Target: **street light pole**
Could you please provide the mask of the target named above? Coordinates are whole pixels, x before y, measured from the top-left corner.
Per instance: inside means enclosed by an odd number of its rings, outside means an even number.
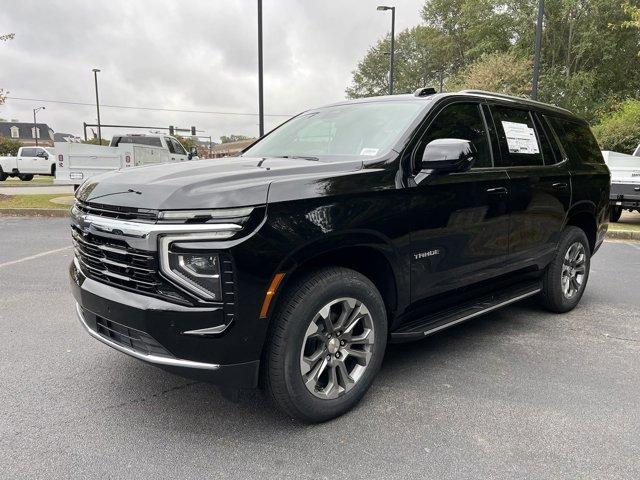
[[[536,31],[534,53],[534,60],[533,73],[531,99],[538,100],[538,87],[540,71],[540,57],[542,34],[544,10],[544,0],[538,0],[538,7]]]
[[[395,7],[383,6],[378,6],[376,10],[381,11],[391,10],[391,20],[392,18],[391,27],[390,50],[389,82],[389,95],[393,95],[393,80],[394,54],[395,32]]]
[[[263,93],[263,55],[262,32],[262,0],[257,0],[258,16],[258,70],[259,92],[259,137],[264,136],[264,116]]]
[[[94,74],[95,90],[96,99],[97,117],[98,139],[98,143],[101,144],[101,133],[100,118],[99,99],[98,90],[97,73],[101,71],[100,70],[95,68],[92,70]]]
[[[44,107],[40,107],[33,109],[34,130],[35,144],[35,146],[38,146],[38,140],[39,134],[37,126],[36,115],[38,111],[46,109],[46,107],[42,106]]]

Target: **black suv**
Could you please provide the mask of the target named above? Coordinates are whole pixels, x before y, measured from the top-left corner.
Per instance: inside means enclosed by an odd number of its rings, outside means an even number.
[[[235,158],[142,167],[104,175],[86,182],[78,191],[71,217],[75,255],[70,271],[78,316],[89,334],[112,348],[177,373],[234,388],[262,386],[281,409],[304,421],[322,421],[344,413],[363,397],[381,366],[387,343],[414,340],[533,295],[553,313],[574,309],[583,294],[589,274],[590,258],[602,243],[608,226],[609,172],[587,124],[566,110],[523,99],[477,91],[437,94],[430,88],[411,94],[347,101],[301,113],[260,139]]]

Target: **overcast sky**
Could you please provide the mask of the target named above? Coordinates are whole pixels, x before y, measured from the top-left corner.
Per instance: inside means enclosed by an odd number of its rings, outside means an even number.
[[[249,116],[138,110],[105,107],[111,105],[225,112],[257,113],[257,21],[255,0],[190,0],[186,1],[114,0],[3,0],[0,12],[0,34],[15,33],[15,40],[0,44],[0,86],[10,92],[10,97],[91,103],[95,102],[92,68],[98,68],[102,123],[160,126],[196,126],[215,139],[224,134],[258,135],[258,116]],[[356,64],[370,46],[389,32],[391,12],[377,12],[376,7],[382,0],[263,0],[265,114],[294,114],[305,109],[342,99]],[[44,105],[47,109],[38,113],[38,121],[46,122],[57,132],[81,134],[83,122],[96,123],[95,107],[10,99],[0,109],[0,118],[31,121],[33,107]],[[419,11],[424,0],[389,0],[388,5],[396,5],[396,31],[420,23]],[[266,130],[282,122],[286,117],[266,116]],[[110,137],[115,131],[106,129],[103,136]]]

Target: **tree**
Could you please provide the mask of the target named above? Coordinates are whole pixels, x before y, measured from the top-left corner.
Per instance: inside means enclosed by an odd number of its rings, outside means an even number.
[[[232,135],[224,135],[220,137],[221,144],[222,143],[229,143],[241,141],[251,139],[248,136],[231,134]]]
[[[605,150],[610,150],[629,153],[632,153],[640,143],[640,100],[626,100],[620,104],[618,109],[605,116],[600,123],[593,127],[593,131],[601,147]]]
[[[193,147],[197,147],[197,142],[195,138],[193,137],[186,137],[178,136],[176,137],[187,151],[188,151]]]
[[[449,61],[451,46],[449,40],[435,29],[423,26],[418,26],[400,32],[397,36],[395,44],[394,73],[394,93],[407,93],[424,86],[429,85],[438,86],[443,75],[451,67]],[[347,97],[354,98],[386,94],[388,90],[388,78],[390,43],[390,37],[388,36],[369,49],[366,55],[353,72],[353,80],[351,84],[346,90]]]
[[[462,69],[447,81],[447,90],[475,89],[521,96],[526,96],[530,94],[532,81],[531,76],[532,60],[519,58],[514,52],[485,54],[468,66]]]
[[[397,42],[399,55],[394,74],[400,92],[409,91],[420,83],[438,84],[437,79],[424,73],[433,70],[430,61],[440,66],[439,73],[444,71],[448,87],[486,85],[492,89],[525,95],[526,65],[531,66],[527,76],[532,76],[531,65],[538,0],[428,0],[421,10],[423,25],[399,32]],[[636,96],[640,90],[640,76],[633,74],[640,70],[640,0],[545,0],[545,13],[541,55],[540,99],[569,109],[589,121],[596,122],[600,114],[624,99]],[[389,38],[379,41],[368,50],[353,72],[353,79],[346,91],[348,97],[386,94],[387,56]],[[501,68],[493,73],[499,78],[492,80],[489,76],[492,66]],[[420,37],[419,32],[428,32],[426,39]],[[428,51],[433,46],[437,47],[436,51]],[[512,65],[506,61],[513,58]]]
[[[4,104],[6,99],[6,97],[9,92],[5,91],[4,89],[0,88],[0,105]],[[5,42],[9,40],[12,40],[15,36],[15,34],[11,33],[12,34],[8,34],[0,35],[0,41]]]
[[[17,156],[18,150],[22,145],[18,140],[0,136],[0,155],[11,156]]]

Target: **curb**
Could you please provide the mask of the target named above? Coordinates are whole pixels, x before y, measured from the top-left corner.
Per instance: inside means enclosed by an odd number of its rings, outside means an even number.
[[[17,216],[50,217],[65,218],[69,216],[69,209],[52,209],[30,208],[0,208],[0,216]]]
[[[631,240],[640,241],[640,231],[624,230],[613,230],[609,229],[606,235],[605,239]]]

